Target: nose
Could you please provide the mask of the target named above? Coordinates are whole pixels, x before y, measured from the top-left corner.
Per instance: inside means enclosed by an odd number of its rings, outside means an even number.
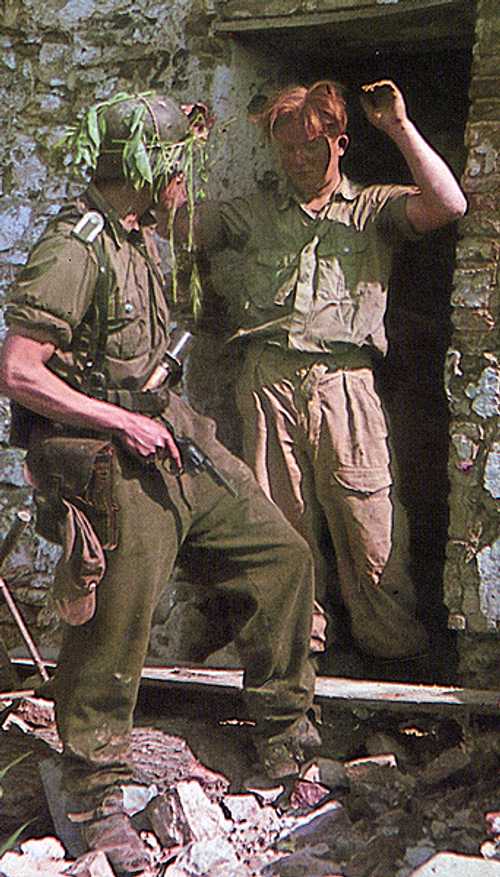
[[[306,155],[305,147],[297,146],[290,152],[290,163],[297,167],[301,168],[305,166],[307,160]]]

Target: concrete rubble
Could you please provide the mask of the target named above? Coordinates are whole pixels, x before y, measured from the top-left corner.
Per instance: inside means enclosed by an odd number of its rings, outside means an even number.
[[[236,723],[198,718],[145,719],[132,732],[132,749],[136,773],[134,784],[126,788],[125,805],[130,818],[151,851],[153,866],[142,877],[500,877],[500,739],[495,718],[477,720],[474,726],[449,719],[400,717],[347,710],[343,716],[323,714],[325,744],[319,757],[305,768],[297,783],[272,789],[245,788],[240,777],[249,765],[247,730]],[[0,811],[0,848],[17,825],[32,820],[13,847],[0,857],[0,877],[114,877],[114,871],[104,852],[84,853],[67,834],[58,817],[51,820],[38,769],[47,780],[47,764],[58,765],[60,747],[50,701],[27,697],[2,715],[0,770],[23,750],[31,755],[12,769],[13,784],[4,776]],[[23,765],[22,783],[29,806],[28,811],[12,789]]]

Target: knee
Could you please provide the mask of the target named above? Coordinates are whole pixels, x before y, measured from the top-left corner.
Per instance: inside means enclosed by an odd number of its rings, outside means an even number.
[[[290,527],[290,534],[284,546],[284,552],[288,566],[298,574],[302,573],[303,577],[308,578],[313,582],[314,574],[314,561],[311,549],[303,537],[297,532]]]

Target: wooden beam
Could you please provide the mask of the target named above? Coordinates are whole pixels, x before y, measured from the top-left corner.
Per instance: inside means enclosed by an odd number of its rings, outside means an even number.
[[[248,48],[254,48],[257,52],[276,53],[281,57],[316,60],[330,65],[333,56],[337,63],[355,60],[384,53],[410,55],[421,52],[471,49],[474,39],[475,18],[474,5],[468,0],[416,0],[410,3],[374,4],[320,12],[270,16],[259,13],[255,17],[223,19],[213,23],[214,30],[221,36],[230,35]]]
[[[316,700],[321,703],[338,703],[347,706],[363,706],[376,709],[399,710],[413,710],[433,712],[478,713],[500,715],[500,691],[473,689],[456,686],[441,686],[372,681],[333,677],[318,677],[316,683]],[[183,687],[199,691],[227,692],[236,693],[242,690],[242,670],[183,667],[146,666],[142,672],[142,683],[149,686],[170,689]],[[19,666],[34,666],[30,658],[14,658],[13,663]],[[55,662],[46,662],[46,666],[55,667]]]
[[[457,12],[466,12],[469,19],[474,20],[474,10],[469,0],[412,0],[411,4],[389,4],[377,5],[371,4],[321,12],[299,13],[284,15],[263,15],[226,19],[214,22],[213,28],[216,33],[229,33],[240,34],[257,31],[290,29],[294,28],[317,27],[370,20],[410,19],[419,19],[424,27],[426,13],[444,14],[448,21],[452,23]]]

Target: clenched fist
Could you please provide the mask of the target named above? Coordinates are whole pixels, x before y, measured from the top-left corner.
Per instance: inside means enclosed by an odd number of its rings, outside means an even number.
[[[408,119],[405,102],[401,92],[392,80],[383,79],[369,84],[362,85],[361,103],[368,119],[373,126],[389,134],[393,130],[400,127]]]

